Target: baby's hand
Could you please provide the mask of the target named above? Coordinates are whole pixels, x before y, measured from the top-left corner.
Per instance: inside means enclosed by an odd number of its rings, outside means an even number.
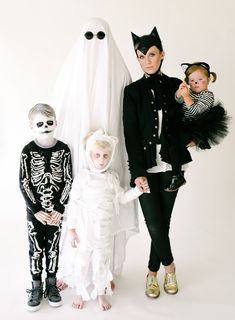
[[[75,230],[76,229],[69,229],[68,231],[69,233],[70,243],[73,248],[76,248],[79,242],[79,238]]]
[[[185,95],[189,95],[189,90],[188,85],[184,82],[182,82],[179,86],[178,90],[176,92],[176,96],[177,98],[181,98],[182,96],[182,99]]]
[[[187,88],[188,88],[188,86],[186,82],[184,80],[179,86],[179,90],[181,90]]]
[[[183,98],[190,96],[190,91],[188,86],[184,81],[180,86],[180,93]]]

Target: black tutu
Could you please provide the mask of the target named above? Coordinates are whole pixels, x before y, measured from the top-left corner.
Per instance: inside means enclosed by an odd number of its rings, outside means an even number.
[[[219,144],[222,140],[228,134],[229,130],[228,128],[229,124],[230,118],[221,103],[219,102],[207,111],[198,116],[196,120],[188,121],[183,122],[183,131],[187,132],[187,133],[197,144],[200,149],[209,149],[213,146]]]

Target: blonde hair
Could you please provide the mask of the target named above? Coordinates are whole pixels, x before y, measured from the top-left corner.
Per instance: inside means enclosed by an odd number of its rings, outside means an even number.
[[[112,150],[112,146],[108,141],[104,140],[97,140],[99,139],[95,140],[94,146],[97,146],[101,148],[101,149],[110,148],[108,149]],[[90,131],[86,136],[83,141],[84,146],[85,148],[88,139],[93,135],[95,131]]]
[[[197,70],[201,70],[205,76],[206,76],[211,79],[212,82],[215,82],[217,78],[217,76],[215,72],[210,72],[204,67],[197,62],[195,62],[186,70],[185,74],[186,76],[184,80],[188,85],[189,83],[189,76],[194,72]]]
[[[100,140],[96,140],[93,146],[96,146],[102,149],[110,149],[110,151],[112,150],[112,146],[111,145],[108,141]]]
[[[39,113],[45,115],[47,117],[52,117],[56,118],[56,114],[54,110],[50,105],[42,103],[39,103],[37,104],[29,110],[28,117],[28,118],[31,123],[35,115]]]

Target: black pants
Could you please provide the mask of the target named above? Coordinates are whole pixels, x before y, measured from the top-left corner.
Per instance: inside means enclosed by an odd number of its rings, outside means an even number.
[[[168,150],[171,162],[172,170],[172,174],[180,174],[181,170],[182,160],[182,155],[185,154],[185,150],[187,149],[186,145],[193,140],[187,133],[182,131],[183,132],[179,132],[179,134],[172,137],[170,145],[168,146]]]
[[[56,275],[58,268],[59,243],[61,232],[61,224],[57,226],[44,225],[35,218],[31,217],[33,218],[27,221],[28,227],[29,250],[30,270],[31,275],[33,280],[41,280],[43,269],[43,258],[45,254],[45,261],[47,277],[56,277]]]
[[[147,174],[148,181],[150,188],[151,194],[142,194],[139,198],[140,203],[144,216],[145,220],[151,239],[151,246],[149,262],[148,266],[149,270],[155,272],[159,270],[161,262],[165,266],[166,266],[172,263],[174,259],[171,250],[169,235],[171,216],[175,200],[178,192],[168,192],[164,191],[164,187],[169,181],[173,172],[170,171],[158,173]]]

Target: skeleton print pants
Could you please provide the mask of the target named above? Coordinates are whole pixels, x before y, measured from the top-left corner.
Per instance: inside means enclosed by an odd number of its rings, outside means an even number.
[[[35,218],[34,217],[29,221],[27,222],[28,226],[29,251],[30,269],[31,275],[33,280],[41,280],[43,269],[43,258],[45,254],[45,261],[46,271],[47,277],[56,277],[56,275],[58,268],[59,243],[61,232],[61,223],[57,226],[44,225]]]

